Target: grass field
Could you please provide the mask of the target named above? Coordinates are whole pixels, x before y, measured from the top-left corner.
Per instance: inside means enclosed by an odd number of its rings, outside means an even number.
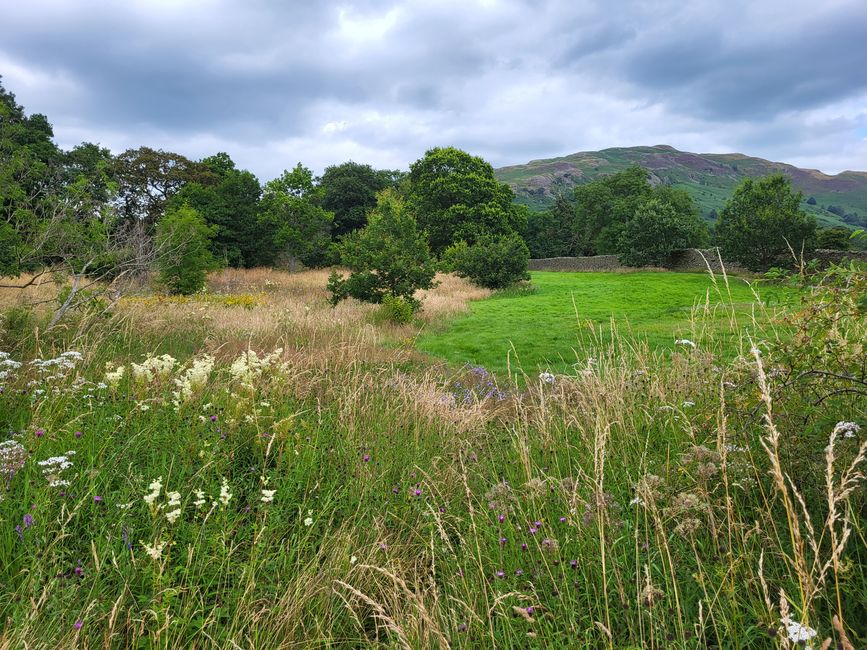
[[[797,301],[798,293],[790,288],[774,285],[758,288],[737,277],[712,279],[708,274],[643,272],[627,273],[575,273],[533,272],[531,292],[506,292],[471,304],[470,312],[449,322],[446,328],[425,333],[417,342],[420,349],[453,362],[481,366],[502,375],[510,364],[513,371],[518,368],[531,375],[541,371],[574,373],[574,367],[584,368],[594,349],[607,346],[612,338],[612,325],[635,343],[645,342],[651,350],[674,350],[676,339],[688,339],[700,344],[712,340],[724,355],[734,356],[741,346],[743,336],[751,332],[758,339],[763,338],[768,316],[762,309],[773,311]],[[704,312],[700,321],[695,318],[694,309]]]
[[[535,275],[538,294],[484,299],[490,294],[450,275],[426,295],[418,323],[398,326],[385,322],[376,306],[346,300],[333,310],[326,302],[326,271],[291,273],[258,269],[212,274],[208,293],[182,298],[148,294],[125,297],[109,312],[77,313],[62,326],[46,332],[47,313],[22,307],[22,295],[0,291],[0,534],[0,650],[71,648],[207,648],[552,649],[791,648],[793,638],[850,649],[867,647],[867,501],[864,488],[867,412],[864,342],[867,326],[858,302],[867,290],[866,276],[842,275],[827,286],[804,290],[812,299],[779,325],[760,304],[751,309],[744,288],[731,285],[735,306],[712,309],[687,312],[709,288],[702,275]],[[509,382],[477,368],[459,370],[416,350],[418,331],[437,331],[494,306],[489,326],[546,356],[560,343],[540,340],[546,329],[560,328],[569,347],[572,291],[581,316],[604,325],[613,306],[629,314],[634,329],[671,351],[657,356],[622,328],[593,349],[595,362],[546,381]],[[739,360],[716,353],[720,334],[763,335]],[[692,335],[697,345],[670,347],[674,336]],[[51,286],[31,287],[37,302],[51,296]],[[774,334],[782,325],[796,333],[786,343]]]

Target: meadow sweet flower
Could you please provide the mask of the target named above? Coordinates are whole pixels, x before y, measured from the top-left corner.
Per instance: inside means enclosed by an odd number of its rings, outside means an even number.
[[[117,388],[125,373],[125,366],[121,365],[110,371],[110,364],[107,364],[104,380],[105,384],[114,389]]]
[[[277,490],[262,489],[261,492],[262,495],[260,500],[264,503],[271,503]]]
[[[155,501],[159,496],[162,489],[162,477],[160,476],[154,481],[150,484],[148,488],[151,491],[143,497],[148,506],[153,506]]]
[[[197,508],[201,508],[206,502],[205,495],[204,491],[200,490],[195,490],[196,499],[193,503]]]
[[[162,541],[157,543],[152,546],[144,542],[142,544],[144,548],[146,553],[154,560],[158,560],[161,558],[163,550],[167,542]]]
[[[223,507],[227,506],[233,495],[229,490],[228,480],[223,476],[219,498],[219,499]]]
[[[181,513],[181,509],[176,509],[166,513],[166,518],[172,525],[180,517]]]
[[[313,525],[313,518],[309,516],[304,519],[304,525],[308,527]]]

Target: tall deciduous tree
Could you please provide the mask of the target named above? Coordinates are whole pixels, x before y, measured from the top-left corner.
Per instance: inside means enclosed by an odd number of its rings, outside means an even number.
[[[265,184],[258,224],[271,236],[273,247],[264,254],[271,256],[271,261],[280,255],[288,255],[297,259],[307,266],[322,266],[332,262],[331,229],[333,215],[319,206],[320,189],[315,185],[312,172],[300,163],[291,171],[286,171],[279,177]]]
[[[349,161],[339,165],[327,167],[319,181],[321,192],[321,207],[334,214],[332,233],[336,238],[363,227],[367,221],[367,213],[376,206],[378,192],[390,187],[395,187],[401,178],[401,172],[386,170],[376,170],[369,165]]]
[[[694,207],[690,211],[687,205],[678,206],[677,201],[666,201],[663,197],[654,196],[641,203],[622,231],[617,245],[621,263],[631,266],[663,265],[674,251],[700,246],[707,242],[707,229]]]
[[[526,212],[513,205],[514,194],[508,186],[496,180],[491,165],[482,159],[455,148],[433,148],[411,166],[409,176],[408,206],[417,217],[420,228],[427,232],[431,250],[436,256],[453,243],[463,240],[471,245],[480,234],[507,234],[524,231],[526,223]]]
[[[801,193],[792,191],[791,180],[779,173],[756,180],[746,179],[740,184],[721,212],[715,230],[717,241],[725,258],[738,262],[751,270],[759,270],[769,267],[781,257],[789,254],[790,247],[798,256],[802,251],[809,254],[815,244],[816,220],[800,209]]]

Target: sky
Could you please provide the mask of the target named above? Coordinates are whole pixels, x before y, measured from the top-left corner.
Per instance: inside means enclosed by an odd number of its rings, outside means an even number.
[[[848,169],[867,170],[867,0],[604,0],[365,0],[344,2],[269,0],[0,0],[0,76],[28,112],[44,113],[53,125],[58,143],[66,149],[84,141],[100,143],[116,153],[143,145],[174,151],[196,159],[222,151],[265,181],[300,162],[317,172],[350,159],[380,168],[404,169],[432,146],[457,146],[500,166],[610,147],[661,144],[696,152],[739,152],[833,173]]]

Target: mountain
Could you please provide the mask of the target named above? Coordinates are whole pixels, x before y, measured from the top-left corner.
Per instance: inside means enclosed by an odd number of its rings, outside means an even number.
[[[867,227],[867,172],[845,171],[836,175],[827,175],[817,170],[803,169],[794,166],[739,154],[699,154],[681,151],[666,145],[614,148],[593,152],[582,152],[558,158],[535,160],[523,165],[506,166],[494,171],[498,179],[510,185],[516,193],[518,202],[537,210],[544,209],[552,204],[557,193],[570,192],[574,186],[592,181],[601,176],[618,172],[635,163],[649,170],[652,183],[664,183],[685,189],[692,195],[702,214],[709,219],[713,217],[712,211],[720,211],[738,183],[749,177],[759,177],[774,173],[782,173],[790,177],[795,188],[803,192],[803,208],[816,216],[820,227],[836,226]]]

